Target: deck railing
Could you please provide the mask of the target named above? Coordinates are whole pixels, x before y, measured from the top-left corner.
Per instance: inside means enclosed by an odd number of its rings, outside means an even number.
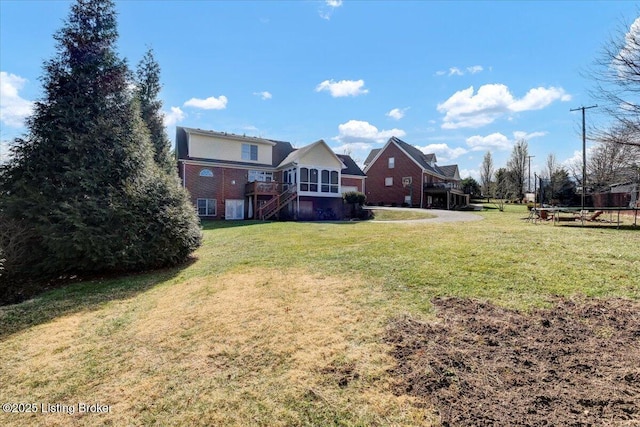
[[[424,188],[425,190],[430,189],[441,189],[445,190],[458,189],[462,187],[457,183],[437,182],[435,183],[426,183],[424,184]]]
[[[256,181],[252,182],[245,183],[245,195],[252,195],[256,194],[261,195],[275,195],[280,194],[285,191],[291,186],[296,184],[291,184],[272,181],[273,182],[265,182]]]

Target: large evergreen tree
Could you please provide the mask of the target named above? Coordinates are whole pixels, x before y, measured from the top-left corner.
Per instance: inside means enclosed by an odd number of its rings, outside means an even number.
[[[30,251],[21,264],[29,268],[3,272],[0,281],[14,280],[28,272],[31,278],[48,279],[73,274],[87,274],[149,268],[174,264],[185,259],[201,242],[194,209],[186,204],[184,194],[176,189],[176,181],[156,165],[149,130],[141,114],[141,102],[130,90],[131,77],[126,62],[116,54],[117,29],[115,8],[112,0],[76,0],[64,25],[54,36],[57,43],[57,54],[44,64],[44,98],[35,104],[34,114],[27,120],[28,134],[15,143],[12,160],[0,168],[0,220],[18,222],[29,236]]]
[[[168,171],[175,173],[176,169],[175,164],[170,155],[170,149],[171,143],[165,131],[162,110],[162,103],[159,99],[159,94],[161,90],[160,75],[160,67],[156,60],[152,49],[149,49],[143,58],[138,64],[136,72],[136,93],[139,100],[142,117],[150,133],[150,137],[154,148],[154,159],[159,166]]]

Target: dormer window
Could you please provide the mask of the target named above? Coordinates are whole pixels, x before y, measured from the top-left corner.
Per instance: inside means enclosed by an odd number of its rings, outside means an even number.
[[[242,144],[242,160],[255,161],[259,160],[258,159],[258,146],[253,144]]]

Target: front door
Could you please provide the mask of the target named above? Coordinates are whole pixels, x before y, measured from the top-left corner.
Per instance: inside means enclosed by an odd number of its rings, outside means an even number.
[[[244,219],[244,200],[230,199],[225,199],[225,220],[240,220]]]

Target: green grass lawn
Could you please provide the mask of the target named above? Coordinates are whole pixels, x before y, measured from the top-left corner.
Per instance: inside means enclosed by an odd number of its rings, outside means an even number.
[[[506,212],[482,211],[483,221],[444,224],[373,222],[323,223],[216,222],[204,224],[204,242],[192,263],[178,268],[113,279],[96,280],[68,285],[21,304],[0,308],[0,401],[77,405],[80,401],[110,405],[108,414],[30,414],[0,413],[0,425],[428,425],[435,421],[428,407],[413,405],[410,398],[392,393],[394,381],[387,372],[393,363],[381,338],[389,319],[401,314],[430,319],[433,296],[453,296],[483,299],[521,310],[546,304],[549,295],[640,298],[640,228],[625,229],[527,224],[525,206],[507,206]]]

